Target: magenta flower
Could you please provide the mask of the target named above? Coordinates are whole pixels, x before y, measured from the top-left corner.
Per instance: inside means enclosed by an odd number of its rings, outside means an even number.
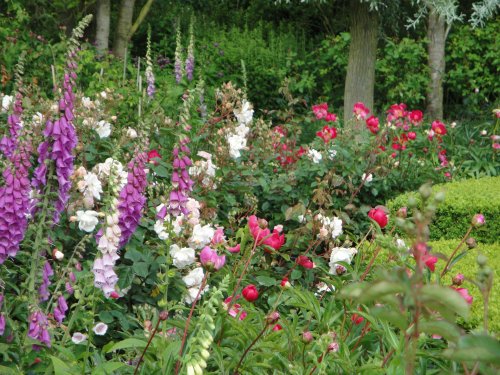
[[[55,309],[54,310],[54,318],[60,325],[64,319],[66,315],[66,310],[67,312],[68,308],[65,298],[63,296],[59,296],[57,305]]]
[[[45,261],[42,271],[42,282],[39,288],[39,292],[40,300],[41,302],[46,301],[50,298],[50,293],[48,289],[51,283],[49,279],[54,275],[53,269],[48,261]]]
[[[51,346],[50,336],[48,330],[48,323],[47,318],[43,312],[39,311],[35,311],[30,315],[29,322],[29,326],[28,337],[32,338],[49,347]]]
[[[220,269],[224,266],[225,262],[225,255],[219,256],[216,251],[207,246],[205,246],[202,250],[200,254],[200,262],[207,270],[216,271]]]
[[[174,216],[179,216],[181,213],[185,215],[189,215],[189,210],[186,205],[188,200],[188,194],[192,190],[194,182],[189,176],[188,169],[192,164],[190,157],[189,159],[190,150],[187,145],[190,141],[188,136],[180,141],[180,147],[174,147],[173,152],[174,159],[173,160],[173,167],[174,169],[171,178],[173,189],[170,194],[169,212]]]
[[[128,165],[129,170],[127,183],[122,189],[119,195],[118,212],[119,210],[119,226],[121,230],[120,247],[123,247],[130,239],[139,224],[144,206],[146,201],[144,194],[147,184],[147,178],[145,170],[145,164],[147,161],[147,153],[138,153],[136,156]]]

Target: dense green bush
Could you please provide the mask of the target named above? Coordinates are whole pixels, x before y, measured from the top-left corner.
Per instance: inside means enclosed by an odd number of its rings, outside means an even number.
[[[500,177],[488,177],[475,180],[473,179],[436,185],[432,188],[434,192],[445,191],[445,201],[437,210],[435,219],[431,226],[431,239],[435,240],[442,239],[454,239],[461,238],[469,228],[472,217],[478,213],[482,213],[485,217],[486,221],[486,225],[474,231],[474,236],[479,242],[490,243],[496,242],[500,237],[500,223],[497,218],[500,217]],[[418,200],[418,195],[415,193],[405,193],[388,202],[388,207],[393,214],[400,208],[408,205],[408,198],[413,197]]]
[[[497,255],[500,251],[500,243],[492,244],[479,244],[476,248],[468,250],[466,254],[452,269],[445,277],[444,283],[452,283],[452,277],[458,273],[463,274],[466,279],[475,280],[478,272],[478,265],[476,259],[478,254],[484,254],[488,259],[488,265],[494,270],[493,285],[489,299],[489,330],[496,333],[500,333],[500,283],[498,278],[500,275],[500,259]],[[468,321],[464,325],[468,328],[473,328],[480,327],[483,317],[484,307],[483,302],[483,298],[479,289],[476,285],[466,281],[462,286],[468,289],[474,299],[471,309],[471,315]],[[449,256],[460,242],[460,240],[447,240],[435,241],[428,244],[432,247],[432,253],[442,253]],[[442,261],[438,261],[436,265],[436,272],[440,272],[446,263]]]

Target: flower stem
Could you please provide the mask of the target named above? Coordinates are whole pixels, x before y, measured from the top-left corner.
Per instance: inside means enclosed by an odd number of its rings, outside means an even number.
[[[234,375],[238,375],[238,369],[242,363],[244,359],[250,350],[264,333],[268,327],[269,327],[270,323],[266,323],[264,327],[261,331],[248,347],[246,349],[240,359],[234,371]]]
[[[448,268],[450,264],[451,261],[457,252],[462,246],[469,236],[473,228],[473,226],[471,225],[464,236],[461,241],[455,249],[448,259],[448,260],[440,275],[440,279],[441,278],[448,272]]]
[[[138,371],[140,365],[143,360],[143,358],[158,329],[161,320],[159,315],[158,317],[158,320],[155,327],[153,331],[150,335],[149,339],[146,346],[143,351],[137,364],[134,373],[134,375],[136,375]]]
[[[182,353],[186,342],[188,330],[193,313],[198,300],[199,300],[202,291],[205,287],[208,277],[209,273],[208,271],[205,275],[199,290],[195,299],[191,307],[185,326],[182,340],[181,345],[179,352],[179,358],[177,361],[175,369],[175,374],[177,375],[178,374],[180,370]]]

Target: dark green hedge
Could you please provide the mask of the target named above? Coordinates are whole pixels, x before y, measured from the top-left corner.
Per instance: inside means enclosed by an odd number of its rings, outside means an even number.
[[[478,242],[489,243],[500,241],[500,177],[484,177],[486,178],[466,180],[437,185],[433,186],[433,192],[445,191],[445,200],[437,209],[435,218],[431,226],[431,240],[448,239],[460,239],[468,229],[472,218],[475,214],[480,213],[484,215],[486,220],[486,225],[473,231],[472,235]],[[399,207],[407,206],[409,196],[414,196],[418,201],[420,196],[416,193],[405,193],[386,203],[394,218]]]

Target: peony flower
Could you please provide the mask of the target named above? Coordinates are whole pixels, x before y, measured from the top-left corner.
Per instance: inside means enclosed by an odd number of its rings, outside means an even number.
[[[446,135],[447,131],[445,125],[441,122],[436,120],[431,124],[431,128],[434,134],[441,135]]]
[[[315,264],[306,256],[301,255],[296,259],[296,263],[301,266],[307,269],[311,269],[315,267]]]
[[[464,288],[457,288],[453,287],[451,288],[458,292],[467,303],[467,304],[471,305],[473,301],[473,297],[468,293],[468,289]]]
[[[377,134],[379,130],[379,120],[378,118],[374,116],[370,116],[367,120],[366,118],[366,124],[369,131],[374,134]]]
[[[228,247],[227,250],[232,253],[239,253],[241,248],[241,245],[239,244],[235,245],[237,246],[232,247]]]
[[[87,336],[86,335],[79,332],[75,332],[72,336],[72,342],[75,344],[80,344],[86,341],[87,340]]]
[[[205,246],[200,254],[200,261],[203,266],[208,270],[212,271],[216,271],[223,267],[225,263],[225,255],[218,256],[216,251],[207,246]]]
[[[173,259],[173,265],[178,268],[181,269],[185,268],[195,262],[195,253],[194,249],[190,248],[179,248],[179,246],[175,244],[170,246],[170,254]]]
[[[283,328],[280,324],[276,324],[272,329],[272,331],[279,331],[283,329]]]
[[[475,227],[479,227],[485,224],[485,219],[484,215],[480,214],[475,214],[472,220],[472,225]]]
[[[377,206],[377,207],[369,211],[368,216],[377,223],[380,227],[380,228],[384,228],[388,223],[388,216],[386,212],[383,208],[379,208],[382,206]]]
[[[99,322],[93,328],[93,332],[97,335],[101,336],[105,335],[108,329],[108,327],[105,323]]]
[[[463,274],[459,273],[458,274],[454,276],[452,280],[453,284],[453,285],[460,286],[463,282],[465,278]]]
[[[241,309],[241,305],[237,303],[236,303],[231,306],[231,307],[228,312],[229,315],[233,317],[237,317],[239,314],[239,319],[240,321],[244,320],[247,316],[247,312]],[[232,296],[230,296],[224,300],[223,305],[224,309],[227,310],[232,300]],[[235,299],[235,300],[239,298],[241,296],[236,294]]]
[[[248,301],[251,302],[255,301],[259,297],[259,293],[257,289],[254,284],[250,284],[243,288],[242,293],[243,297]]]
[[[101,139],[104,138],[108,138],[111,133],[111,125],[110,123],[103,120],[99,121],[95,129]]]
[[[161,156],[158,151],[159,150],[153,149],[148,152],[147,157],[148,162],[154,164],[152,165],[157,165],[159,164],[158,160],[154,160],[156,159],[160,159],[161,161]]]
[[[422,111],[418,110],[414,110],[408,113],[408,118],[412,124],[417,125],[423,120],[423,115]]]
[[[78,223],[79,221],[79,229],[85,231],[89,233],[93,231],[98,223],[98,212],[90,210],[84,211],[80,210],[76,212],[77,218]]]

